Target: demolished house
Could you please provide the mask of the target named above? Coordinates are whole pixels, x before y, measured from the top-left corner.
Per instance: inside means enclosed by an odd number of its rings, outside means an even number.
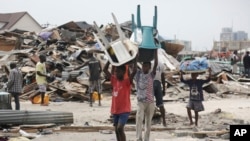
[[[0,32],[5,31],[13,31],[17,32],[22,31],[36,32],[40,32],[42,29],[41,25],[27,12],[18,12],[14,13],[0,13]]]

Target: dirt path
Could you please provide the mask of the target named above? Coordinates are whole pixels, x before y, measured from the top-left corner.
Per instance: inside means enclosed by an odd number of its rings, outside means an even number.
[[[21,102],[21,110],[43,110],[62,111],[66,111],[73,112],[74,118],[74,125],[83,126],[86,121],[91,125],[112,125],[107,120],[111,114],[109,114],[110,108],[110,97],[106,95],[102,102],[102,106],[100,108],[95,102],[92,108],[90,108],[87,102],[82,103],[78,102],[52,102],[48,107],[44,106],[36,105],[32,105],[29,101],[25,101]],[[230,116],[226,118],[236,119],[240,119],[244,120],[244,123],[250,123],[250,99],[246,98],[238,98],[236,99],[227,99],[215,100],[217,99],[209,100],[204,102],[205,109],[206,110],[200,113],[201,117],[207,116],[213,112],[219,107],[223,112],[230,113]],[[78,133],[61,132],[57,133],[54,133],[50,135],[45,135],[32,140],[35,141],[54,141],[58,140],[63,141],[77,141],[81,140],[92,141],[116,141],[115,134],[105,134],[97,132],[85,133]],[[196,141],[199,139],[190,137],[191,136],[177,137],[175,135],[176,131],[164,131],[160,132],[151,132],[151,141],[182,141],[184,140],[189,141]],[[185,103],[177,102],[169,102],[165,104],[167,115],[170,114],[182,117],[185,121],[186,115]],[[127,138],[128,141],[135,141],[135,132],[126,132]],[[168,126],[183,126],[182,120],[177,123],[168,123]],[[134,96],[132,96],[132,106],[134,110],[136,106],[136,100]],[[212,141],[222,141],[222,139],[217,138],[213,138]],[[201,128],[208,123],[204,122],[205,123],[199,123]],[[160,123],[152,126],[155,127],[161,127]],[[202,122],[207,119],[204,118],[200,121]],[[224,120],[220,118],[215,120]],[[177,131],[180,132],[187,132],[185,131]]]

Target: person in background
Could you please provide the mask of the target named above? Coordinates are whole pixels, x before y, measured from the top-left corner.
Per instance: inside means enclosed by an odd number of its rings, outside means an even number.
[[[20,110],[20,107],[19,96],[22,92],[23,86],[23,76],[21,71],[17,68],[16,63],[12,62],[10,64],[10,69],[11,69],[9,74],[9,78],[7,83],[7,87],[8,91],[11,95],[13,98],[14,96],[15,104],[15,110]]]
[[[44,55],[39,55],[39,57],[40,61],[36,64],[36,81],[38,85],[39,89],[39,93],[41,96],[41,106],[47,106],[49,105],[44,103],[44,99],[47,88],[47,77],[50,77],[48,76],[47,75],[46,66],[45,61],[46,63],[46,56]]]
[[[244,57],[243,58],[244,72],[244,76],[248,78],[250,78],[250,60],[249,51],[246,51],[246,53]]]
[[[163,64],[159,62],[158,61],[158,65],[156,69],[156,73],[153,84],[154,90],[154,94],[156,101],[156,106],[159,107],[162,118],[164,128],[166,125],[165,114],[165,110],[163,102],[163,97],[165,94],[165,79],[164,68],[164,64]]]
[[[221,60],[222,61],[227,61],[227,58],[226,60],[225,55],[222,55]]]
[[[238,50],[234,51],[231,59],[232,71],[232,73],[236,74],[238,71],[237,72],[238,67],[237,66],[237,62],[239,61],[239,57],[237,55],[237,51]]]
[[[87,65],[88,65],[89,69],[89,89],[88,89],[90,96],[90,107],[92,107],[93,98],[92,98],[94,91],[96,91],[98,92],[99,106],[101,106],[101,95],[102,89],[101,84],[100,77],[102,70],[101,65],[99,60],[97,60],[93,53],[88,53],[88,54],[90,58],[89,60],[82,65],[78,67],[73,69],[74,70],[80,69],[81,68]]]
[[[112,88],[113,86],[112,95],[111,114],[113,115],[115,130],[117,141],[126,141],[126,135],[125,137],[124,127],[127,121],[131,111],[131,105],[130,98],[131,90],[131,86],[133,82],[133,78],[135,75],[137,66],[136,65],[136,61],[133,62],[135,62],[132,69],[133,70],[131,74],[130,74],[127,66],[123,65],[116,67],[112,66],[111,75],[108,70],[109,66],[109,61],[105,66],[103,71],[109,79],[110,77]]]
[[[138,71],[137,72],[135,76],[136,83],[137,89],[137,104],[136,123],[136,135],[137,141],[142,141],[142,131],[143,121],[145,117],[145,126],[144,141],[149,141],[150,139],[151,121],[154,114],[155,107],[154,102],[154,91],[153,86],[154,78],[156,74],[156,70],[158,63],[158,57],[157,50],[155,50],[155,54],[154,57],[155,57],[154,61],[154,65],[152,71],[150,71],[151,69],[151,62],[143,62],[142,66],[142,70]]]
[[[209,77],[205,80],[197,79],[197,78],[199,74],[197,73],[191,73],[191,79],[187,80],[185,80],[183,79],[183,75],[182,71],[180,72],[181,78],[181,82],[182,82],[188,85],[190,90],[189,99],[189,101],[186,107],[187,109],[187,111],[188,117],[190,121],[190,125],[193,125],[192,115],[191,110],[194,110],[195,114],[195,126],[198,126],[198,114],[200,111],[204,111],[204,107],[202,103],[203,99],[204,100],[202,88],[202,85],[209,82],[211,78],[211,70],[209,67]]]

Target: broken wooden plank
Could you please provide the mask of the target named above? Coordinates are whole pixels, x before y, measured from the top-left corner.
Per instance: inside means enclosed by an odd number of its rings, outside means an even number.
[[[228,73],[226,73],[226,74],[229,79],[230,80],[237,81],[237,79],[235,77]]]
[[[238,82],[250,82],[250,78],[240,78],[239,77]]]
[[[232,81],[223,81],[224,85],[227,89],[227,91],[228,91],[239,94],[247,94],[248,96],[250,89],[248,86],[242,85],[238,82]]]
[[[31,91],[24,93],[19,96],[20,99],[24,99],[31,96],[32,95],[38,92],[39,91],[33,90],[31,90]]]
[[[227,130],[222,130],[220,131],[200,131],[191,133],[192,136],[199,138],[203,138],[207,136],[212,135],[219,136],[230,132]]]
[[[3,51],[9,51],[14,50],[16,46],[17,40],[15,37],[12,38],[0,36],[0,50]]]
[[[19,137],[21,135],[18,133],[0,133],[0,137]]]
[[[33,49],[35,47],[33,46],[25,45],[21,45],[21,48],[28,49]]]
[[[81,126],[65,126],[61,127],[59,131],[67,131],[72,132],[70,131],[77,132],[99,132],[101,130],[114,130],[114,126],[89,126],[85,127]],[[174,127],[151,127],[151,131],[158,131],[175,130],[188,130],[193,128],[190,127],[176,128]],[[136,127],[134,126],[126,126],[124,127],[125,129],[123,130],[128,131],[136,131]]]
[[[53,123],[50,123],[46,124],[39,124],[25,125],[20,125],[20,128],[23,129],[42,129],[56,126],[57,125]]]
[[[18,137],[11,138],[7,141],[32,141],[29,139],[33,139],[37,137],[31,136],[20,136]]]
[[[25,66],[21,68],[21,71],[24,73],[35,72],[36,71],[35,67],[34,67]]]
[[[65,89],[60,88],[51,84],[48,84],[48,86],[62,91],[67,92],[67,90]]]
[[[36,90],[34,89],[38,87],[38,86],[36,82],[32,83],[28,85],[24,86],[23,91],[23,93],[25,93],[29,92],[33,90]]]
[[[64,82],[63,84],[66,90],[69,91],[80,93],[85,93],[86,91],[86,86],[84,89],[83,85],[79,84],[80,83],[70,82]]]

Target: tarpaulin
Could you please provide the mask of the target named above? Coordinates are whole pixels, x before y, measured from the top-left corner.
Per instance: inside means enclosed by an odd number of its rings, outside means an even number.
[[[180,70],[185,71],[205,71],[208,67],[208,62],[206,58],[198,58],[194,60],[190,60],[182,62],[180,66]]]

